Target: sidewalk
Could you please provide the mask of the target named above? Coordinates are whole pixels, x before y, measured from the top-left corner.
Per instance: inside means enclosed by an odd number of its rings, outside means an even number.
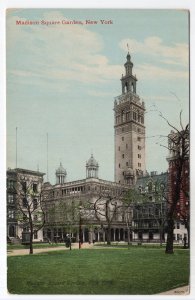
[[[61,245],[63,246],[53,247],[49,247],[43,248],[33,249],[33,254],[42,253],[50,251],[63,250],[70,250],[70,249],[65,247],[65,245]],[[7,253],[8,256],[27,255],[29,254],[29,249],[16,249],[12,250],[8,250]],[[82,244],[81,248],[91,248],[95,245],[91,244],[86,243]],[[77,243],[73,243],[72,245],[72,249],[77,249],[79,248],[79,244]]]
[[[156,295],[173,295],[178,296],[189,295],[190,291],[189,286],[188,284],[187,286],[185,286],[174,289],[164,292],[163,292]]]

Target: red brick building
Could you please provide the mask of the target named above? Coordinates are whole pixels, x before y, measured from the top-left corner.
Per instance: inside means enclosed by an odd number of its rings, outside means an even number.
[[[185,130],[178,132],[173,132],[172,130],[168,137],[168,141],[169,155],[167,159],[169,164],[168,173],[168,209],[173,211],[173,215],[176,222],[180,222],[185,225],[189,235],[189,228],[190,210],[189,187],[189,127],[187,126]],[[189,242],[189,236],[188,240]]]

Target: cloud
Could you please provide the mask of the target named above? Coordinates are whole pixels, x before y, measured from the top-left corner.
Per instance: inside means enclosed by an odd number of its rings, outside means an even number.
[[[117,75],[122,73],[122,66],[115,65],[111,65],[107,57],[101,53],[103,49],[103,40],[99,34],[89,30],[88,28],[82,25],[53,25],[48,26],[42,25],[36,25],[28,26],[16,25],[16,20],[26,21],[26,19],[17,17],[9,17],[7,23],[7,42],[8,72],[14,73],[19,77],[39,77],[40,79],[57,80],[72,81],[85,83],[96,82],[105,82],[119,77]],[[44,14],[43,20],[64,20],[66,19],[62,13],[58,12],[50,12]]]
[[[105,92],[98,90],[89,90],[87,93],[89,94],[87,95],[99,97],[102,97],[107,96],[105,97],[109,96],[107,97],[113,97],[113,92],[112,91],[110,92]]]
[[[188,66],[189,52],[189,48],[187,44],[183,43],[175,43],[171,46],[168,46],[164,44],[162,39],[156,36],[150,36],[152,37],[148,37],[142,42],[140,42],[134,39],[125,39],[120,42],[120,47],[126,51],[127,44],[128,44],[132,53],[139,53],[147,55],[153,57],[157,56],[161,58],[162,62],[166,64],[177,64],[186,67]]]
[[[174,80],[177,79],[188,79],[189,75],[187,69],[186,71],[180,70],[176,70],[169,68],[162,67],[156,66],[153,64],[141,64],[143,65],[138,64],[136,68],[137,71],[141,80],[148,79],[146,80],[151,80],[168,79]]]

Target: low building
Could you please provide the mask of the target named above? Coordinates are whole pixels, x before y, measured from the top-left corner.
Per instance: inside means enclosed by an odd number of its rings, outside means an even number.
[[[44,173],[36,171],[29,170],[18,168],[14,169],[8,169],[7,172],[7,235],[8,241],[17,242],[22,242],[22,234],[29,231],[29,226],[27,226],[28,222],[23,222],[25,221],[21,218],[25,216],[25,211],[27,210],[26,205],[27,198],[20,192],[24,188],[31,188],[33,193],[33,202],[34,208],[33,217],[38,219],[39,211],[39,207],[38,205],[41,194]],[[42,230],[35,232],[34,231],[33,242],[43,241],[43,232]]]
[[[167,159],[169,165],[168,174],[168,188],[169,192],[168,194],[169,206],[171,210],[174,206],[174,217],[177,223],[177,232],[174,232],[175,236],[180,240],[185,237],[187,242],[190,243],[190,195],[189,190],[190,186],[189,158],[189,126],[187,125],[182,131],[178,132],[171,131],[168,137],[168,145],[169,153]],[[185,230],[184,237],[182,232],[183,228]]]
[[[149,200],[144,203],[137,203],[134,208],[133,217],[133,226],[132,226],[134,234],[133,236],[134,240],[145,242],[166,242],[167,236],[167,210],[169,198],[169,187],[168,182],[170,174],[167,172],[159,174],[156,172],[151,172],[151,175],[147,174],[146,176],[140,177],[138,179],[135,187],[140,193],[146,195]],[[187,231],[185,227],[180,220],[176,218],[175,220],[174,239],[174,243],[181,243],[187,235]]]
[[[107,241],[109,222],[111,223],[111,241],[124,241],[127,237],[127,228],[121,214],[114,212],[115,207],[119,208],[121,198],[123,193],[129,190],[129,186],[128,185],[116,183],[111,181],[103,180],[98,178],[98,172],[99,166],[92,154],[86,164],[86,178],[76,181],[66,182],[66,172],[61,163],[59,168],[56,171],[56,184],[45,183],[44,188],[43,199],[46,211],[46,223],[44,229],[44,239],[53,241],[57,240],[62,241],[67,233],[72,235],[73,240],[77,241],[82,240],[82,242]],[[106,219],[106,202],[109,202],[109,208],[110,220]]]

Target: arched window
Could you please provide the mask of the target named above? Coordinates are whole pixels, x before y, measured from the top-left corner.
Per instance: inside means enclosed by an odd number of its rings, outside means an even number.
[[[126,82],[125,85],[125,93],[129,92],[128,91],[128,82]]]
[[[152,183],[151,180],[148,184],[148,192],[152,192]]]
[[[125,122],[125,114],[123,110],[121,113],[121,121],[124,122]]]

